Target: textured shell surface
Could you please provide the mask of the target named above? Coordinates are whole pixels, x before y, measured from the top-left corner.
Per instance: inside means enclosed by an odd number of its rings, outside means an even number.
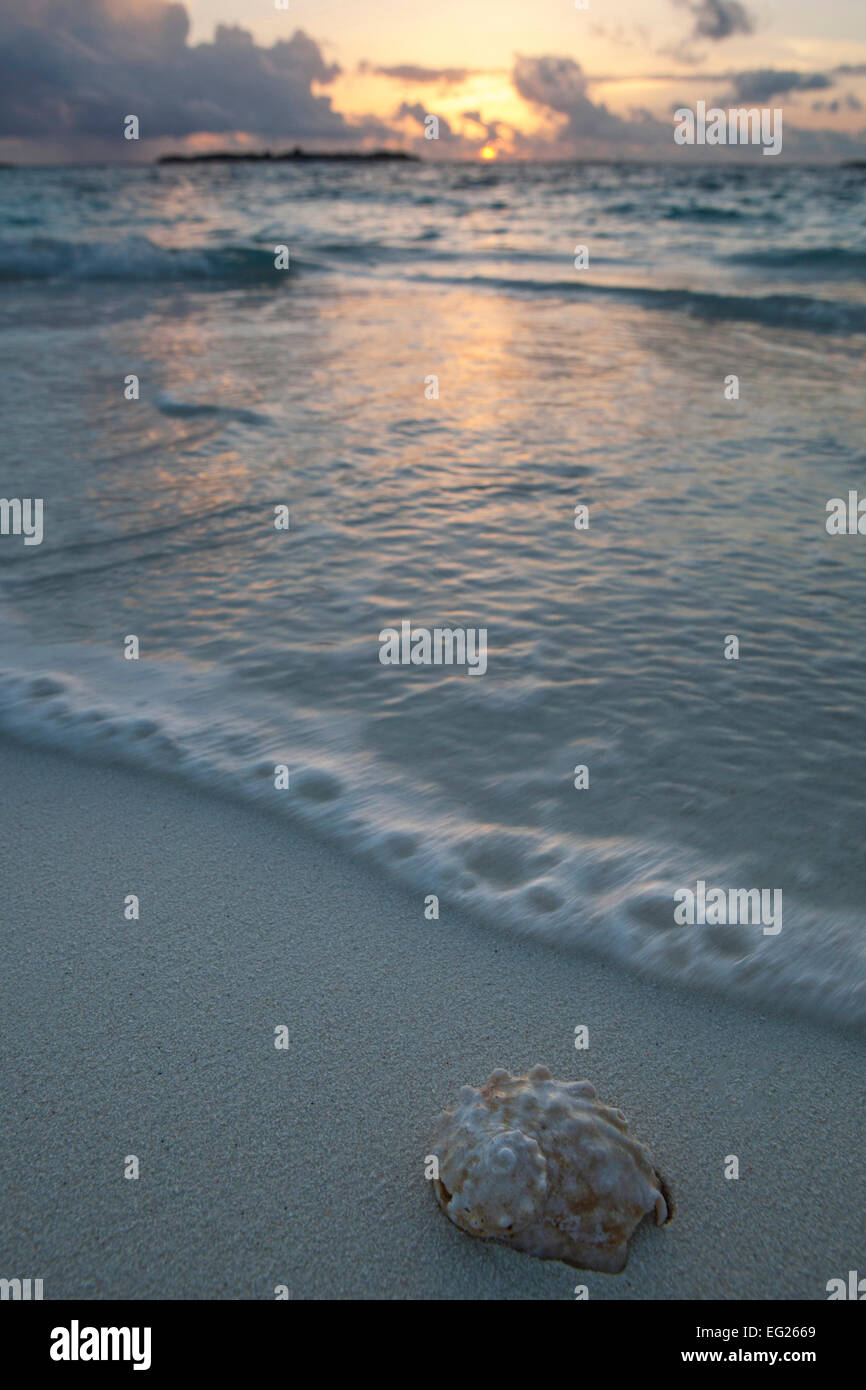
[[[522,1078],[497,1068],[482,1087],[462,1086],[456,1108],[441,1114],[435,1124],[433,1150],[438,1159],[439,1177],[432,1182],[437,1200],[452,1222],[471,1235],[502,1241],[544,1259],[559,1259],[577,1267],[617,1274],[627,1263],[629,1238],[643,1217],[653,1212],[659,1226],[673,1215],[669,1195],[647,1149],[630,1135],[623,1112],[601,1103],[591,1083],[557,1081],[545,1066],[536,1065]]]

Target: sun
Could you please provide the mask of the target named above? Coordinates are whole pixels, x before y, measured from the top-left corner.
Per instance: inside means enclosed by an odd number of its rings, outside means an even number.
[[[488,144],[483,147],[480,151],[480,158],[487,161],[497,159],[497,148]]]

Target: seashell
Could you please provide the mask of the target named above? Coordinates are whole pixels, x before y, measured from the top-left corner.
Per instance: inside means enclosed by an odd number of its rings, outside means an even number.
[[[646,1148],[629,1134],[624,1113],[599,1102],[591,1083],[555,1081],[547,1067],[536,1065],[526,1077],[512,1077],[505,1069],[496,1069],[482,1087],[462,1086],[456,1109],[442,1113],[436,1121],[432,1150],[439,1160],[439,1177],[432,1182],[438,1203],[458,1228],[482,1238],[497,1240],[544,1259],[558,1259],[577,1267],[618,1274],[627,1263],[629,1238],[643,1217],[652,1211],[659,1226],[673,1217],[673,1201]]]

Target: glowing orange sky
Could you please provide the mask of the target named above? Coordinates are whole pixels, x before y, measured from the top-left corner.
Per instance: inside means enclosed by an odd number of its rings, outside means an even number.
[[[866,4],[861,0],[789,0],[773,8],[746,0],[746,8],[757,16],[754,34],[734,34],[722,42],[689,39],[690,10],[669,0],[618,0],[615,5],[589,0],[589,9],[578,10],[570,0],[437,0],[436,5],[407,5],[404,0],[289,0],[286,11],[269,2],[255,8],[235,0],[186,0],[192,22],[191,43],[211,38],[216,24],[240,24],[266,45],[302,28],[318,41],[328,61],[340,63],[344,73],[326,88],[336,108],[351,118],[370,113],[390,122],[400,102],[421,103],[485,145],[484,132],[461,124],[460,113],[474,109],[487,121],[500,120],[530,133],[546,126],[550,118],[516,94],[509,77],[516,53],[566,55],[576,60],[591,79],[590,95],[619,115],[639,106],[662,118],[679,99],[722,95],[723,82],[696,93],[686,79],[696,74],[772,68],[810,72],[866,62]],[[866,74],[847,76],[844,87],[863,102],[863,109],[815,110],[816,93],[788,93],[785,116],[804,127],[854,133],[866,127]],[[364,62],[375,68],[407,64],[470,70],[464,82],[442,84],[398,82],[358,68]],[[670,81],[648,80],[653,74],[673,75]]]

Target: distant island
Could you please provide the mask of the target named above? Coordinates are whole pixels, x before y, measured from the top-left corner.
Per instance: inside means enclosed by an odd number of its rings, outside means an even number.
[[[354,152],[348,151],[332,153],[309,152],[296,145],[291,151],[274,153],[269,150],[258,152],[217,151],[205,153],[183,154],[167,154],[159,157],[156,162],[160,164],[211,162],[244,162],[267,161],[280,162],[302,160],[354,161],[399,161],[420,162],[420,156],[402,151],[380,150],[369,152]]]

